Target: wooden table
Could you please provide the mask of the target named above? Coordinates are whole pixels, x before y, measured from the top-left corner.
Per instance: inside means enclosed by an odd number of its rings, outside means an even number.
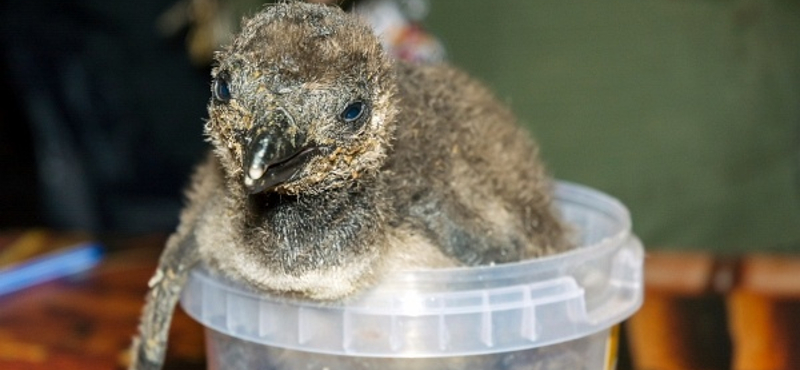
[[[628,336],[634,368],[652,370],[800,370],[800,256],[791,254],[781,255],[752,254],[737,256],[721,256],[703,252],[675,251],[650,251],[645,262],[645,301],[641,309],[627,322]]]
[[[107,254],[98,266],[82,275],[50,282],[0,297],[0,370],[124,369],[129,362],[128,347],[135,332],[147,287],[147,283],[155,268],[157,259],[165,239],[162,235],[132,238],[110,238],[102,243],[106,246]],[[202,327],[178,308],[171,332],[171,340],[165,369],[205,369],[204,345]],[[36,242],[63,243],[72,241],[76,237],[53,234]]]

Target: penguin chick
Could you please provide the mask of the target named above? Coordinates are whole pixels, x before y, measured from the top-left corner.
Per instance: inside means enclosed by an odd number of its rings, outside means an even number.
[[[571,247],[551,203],[551,182],[528,133],[518,126],[508,108],[498,103],[485,87],[451,66],[409,64],[389,58],[368,25],[338,8],[290,1],[273,5],[246,21],[231,45],[216,55],[206,133],[213,146],[213,154],[196,170],[177,232],[168,240],[150,291],[140,327],[141,340],[134,343],[134,369],[157,369],[163,361],[171,314],[191,266],[201,261],[216,273],[262,291],[314,300],[341,300],[377,282],[386,273],[399,270],[503,263],[559,252]]]

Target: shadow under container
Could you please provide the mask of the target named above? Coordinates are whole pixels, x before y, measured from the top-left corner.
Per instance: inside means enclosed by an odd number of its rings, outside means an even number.
[[[354,299],[341,303],[324,303],[295,300],[254,292],[237,284],[212,275],[202,268],[193,270],[180,303],[187,313],[205,326],[209,369],[325,369],[329,370],[390,369],[576,369],[594,370],[615,368],[619,324],[640,308],[643,297],[643,246],[632,233],[629,213],[622,204],[608,195],[581,185],[559,182],[556,189],[556,204],[565,220],[574,227],[577,249],[564,253],[520,262],[486,266],[400,272],[387,277],[382,283]]]

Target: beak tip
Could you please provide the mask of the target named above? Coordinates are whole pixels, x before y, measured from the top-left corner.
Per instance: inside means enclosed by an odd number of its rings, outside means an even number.
[[[259,164],[253,163],[249,169],[245,178],[245,182],[251,184],[255,181],[261,179],[265,172],[264,166]]]
[[[254,194],[258,193],[262,191],[266,188],[263,184],[258,183],[246,176],[244,182],[245,188],[248,194]]]

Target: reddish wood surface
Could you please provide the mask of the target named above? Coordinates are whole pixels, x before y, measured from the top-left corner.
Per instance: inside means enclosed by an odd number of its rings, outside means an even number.
[[[27,369],[34,370],[103,369],[124,369],[128,362],[128,347],[135,332],[149,279],[155,268],[158,255],[165,239],[161,235],[113,242],[109,252],[99,266],[82,275],[51,282],[0,297],[0,370]],[[174,320],[166,369],[204,369],[203,335],[201,326],[179,310]],[[46,242],[64,242],[57,237],[51,237]]]
[[[745,256],[738,258],[723,258],[703,253],[649,252],[646,261],[645,303],[639,312],[626,323],[626,340],[634,368],[644,370],[732,369],[737,370],[800,370],[800,256]],[[84,275],[55,281],[0,297],[0,370],[124,369],[128,362],[128,347],[135,332],[146,289],[164,241],[164,235],[129,239],[107,238],[108,253],[99,266]],[[205,369],[202,327],[178,309],[172,328],[166,369]],[[87,235],[60,235],[29,233],[25,243],[73,243]],[[20,233],[0,233],[0,245],[20,241]]]
[[[736,349],[733,359],[733,370],[769,370],[800,369],[800,258],[795,257],[754,255],[747,258],[741,264],[739,283],[726,297],[730,321],[733,344]]]
[[[642,308],[626,324],[634,369],[650,370],[800,370],[800,256],[784,255],[780,256],[748,255],[735,258],[715,256],[703,253],[663,252],[650,252],[645,262],[645,300]]]

